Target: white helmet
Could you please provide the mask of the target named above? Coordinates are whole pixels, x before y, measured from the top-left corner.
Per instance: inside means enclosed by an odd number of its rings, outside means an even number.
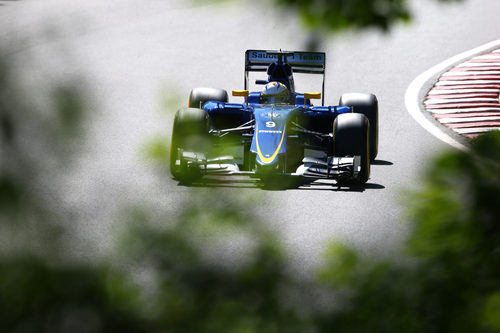
[[[267,83],[261,95],[262,102],[266,104],[273,103],[284,103],[289,102],[290,98],[289,92],[286,86],[279,82],[274,81]]]

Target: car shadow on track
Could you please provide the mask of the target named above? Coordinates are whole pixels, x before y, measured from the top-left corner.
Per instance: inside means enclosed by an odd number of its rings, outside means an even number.
[[[327,181],[318,180],[302,184],[297,190],[310,190],[325,191],[348,192],[363,192],[366,190],[378,190],[385,189],[385,186],[380,184],[372,183],[359,184],[355,183],[337,183],[333,181]]]
[[[210,178],[206,177],[196,182],[190,183],[185,183],[179,182],[178,186],[196,187],[217,188],[259,188],[259,180],[246,177],[248,178],[240,178],[236,179],[235,177],[216,177]]]
[[[264,183],[259,180],[250,178],[246,179],[216,179],[210,178],[208,179],[204,179],[198,182],[189,184],[183,183],[178,183],[178,186],[196,187],[205,188],[247,188],[260,189],[270,191],[310,190],[329,191],[352,192],[363,192],[366,190],[378,190],[386,188],[382,185],[374,183],[357,184],[355,183],[347,183],[339,184],[332,180],[302,180],[291,183]]]
[[[378,160],[378,159],[373,161],[372,160],[371,165],[375,165],[388,166],[393,165],[393,163],[389,161],[383,160]]]

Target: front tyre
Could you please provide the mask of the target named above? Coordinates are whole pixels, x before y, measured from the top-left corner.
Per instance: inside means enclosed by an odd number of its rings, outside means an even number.
[[[227,91],[223,89],[213,88],[194,88],[190,93],[189,97],[188,106],[195,108],[202,108],[206,102],[211,101],[228,102],[228,95]]]
[[[379,125],[378,106],[378,100],[374,94],[358,93],[345,93],[340,97],[339,105],[352,107],[354,113],[359,113],[364,114],[368,118],[370,125],[370,160],[374,161],[378,153],[378,129]]]
[[[358,113],[347,113],[338,115],[334,121],[334,127],[333,131],[334,137],[334,156],[338,157],[353,156],[361,156],[360,170],[359,170],[356,181],[363,184],[366,183],[370,176],[370,158],[369,153],[370,135],[370,124],[367,117],[365,115]]]
[[[201,175],[185,169],[182,164],[181,155],[183,151],[192,152],[201,152],[206,153],[210,148],[210,143],[208,133],[208,114],[203,109],[191,108],[182,108],[177,111],[174,119],[171,142],[170,153],[170,159],[169,163],[171,173],[174,179],[185,182],[192,181],[202,176]]]

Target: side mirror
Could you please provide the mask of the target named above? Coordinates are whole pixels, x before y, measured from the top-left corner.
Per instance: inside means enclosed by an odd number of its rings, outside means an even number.
[[[249,93],[249,91],[247,90],[233,90],[232,92],[232,96],[235,96],[248,97]]]
[[[317,92],[319,93],[304,93],[304,107],[306,107],[306,100],[309,99],[321,99],[321,93]]]
[[[232,96],[236,96],[245,97],[245,101],[246,105],[248,105],[248,101],[249,91],[247,90],[232,90]]]

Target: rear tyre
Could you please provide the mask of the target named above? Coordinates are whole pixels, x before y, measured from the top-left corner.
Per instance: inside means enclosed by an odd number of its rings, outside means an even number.
[[[181,157],[180,153],[183,151],[196,152],[208,152],[210,145],[208,133],[208,115],[203,109],[191,108],[182,108],[177,111],[174,120],[170,151],[170,170],[174,179],[185,182],[194,180],[202,176],[201,174],[187,170],[181,163]]]
[[[334,135],[334,156],[340,157],[349,156],[361,156],[360,170],[356,181],[363,184],[369,179],[370,173],[369,141],[370,125],[368,119],[365,115],[358,113],[346,113],[338,115],[334,121],[334,127],[333,131]]]
[[[213,101],[228,102],[228,94],[226,90],[215,88],[196,88],[191,91],[189,97],[189,101],[188,106],[195,108],[202,108],[204,104],[208,101]]]
[[[358,113],[364,114],[368,118],[370,125],[370,160],[374,161],[378,153],[378,124],[379,120],[378,111],[378,101],[375,95],[371,94],[359,93],[345,93],[341,97],[338,105],[349,106],[353,108],[353,112]]]

